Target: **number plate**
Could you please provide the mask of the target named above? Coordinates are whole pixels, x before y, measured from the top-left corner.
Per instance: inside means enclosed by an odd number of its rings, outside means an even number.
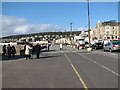
[[[120,45],[117,46],[120,47]]]

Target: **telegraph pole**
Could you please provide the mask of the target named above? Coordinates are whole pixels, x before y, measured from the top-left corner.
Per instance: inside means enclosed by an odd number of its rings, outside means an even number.
[[[70,32],[71,43],[72,45],[72,25],[73,23],[71,21],[70,26],[70,31],[71,33]]]
[[[88,32],[89,44],[89,48],[91,47],[90,34],[90,30],[91,32],[90,27],[90,13],[89,4],[89,0],[87,0],[87,4],[88,12]]]

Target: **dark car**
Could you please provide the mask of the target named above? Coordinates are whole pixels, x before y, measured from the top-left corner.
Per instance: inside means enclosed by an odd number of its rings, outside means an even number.
[[[103,47],[103,43],[101,42],[95,42],[92,46],[93,49],[97,50],[98,49],[102,49]]]

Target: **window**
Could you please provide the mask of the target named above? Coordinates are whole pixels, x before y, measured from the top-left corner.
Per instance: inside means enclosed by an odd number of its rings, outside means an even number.
[[[114,30],[113,33],[114,35]]]
[[[111,45],[110,41],[108,44],[109,45]]]
[[[110,39],[110,37],[107,37],[107,39]]]
[[[111,44],[115,45],[119,43],[118,42],[114,42]]]
[[[110,32],[108,31],[106,31],[106,33],[108,36]]]

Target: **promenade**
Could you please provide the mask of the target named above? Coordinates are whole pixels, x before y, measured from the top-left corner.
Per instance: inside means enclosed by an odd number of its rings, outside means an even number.
[[[118,55],[119,54],[106,52],[104,53],[100,51],[96,51],[88,52],[88,51],[84,49],[80,50],[75,49],[77,48],[72,48],[68,46],[63,46],[63,50],[59,50],[59,46],[57,45],[55,45],[50,47],[50,51],[43,50],[40,56],[40,59],[36,59],[36,58],[37,57],[33,56],[34,59],[27,60],[23,57],[9,60],[3,60],[2,65],[2,72],[3,76],[2,85],[3,88],[82,88],[86,90],[89,90],[89,88],[118,88],[118,78],[120,75],[118,72]],[[114,89],[112,90],[116,90],[118,89]]]

